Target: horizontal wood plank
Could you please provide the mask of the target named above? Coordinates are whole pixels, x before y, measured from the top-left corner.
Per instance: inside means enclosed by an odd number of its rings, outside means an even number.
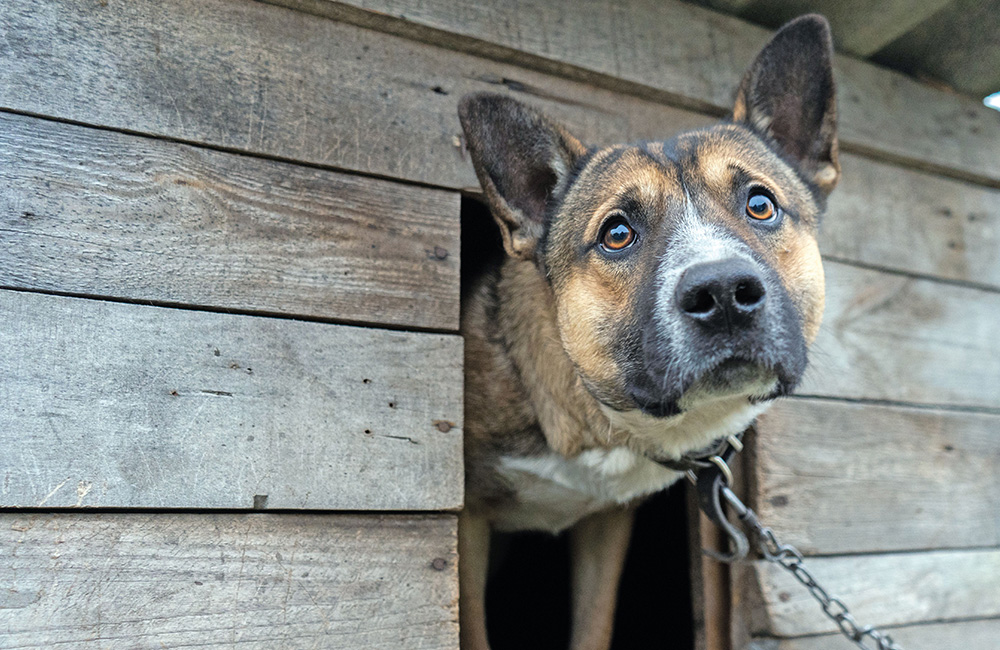
[[[652,3],[645,0],[530,0],[514,3],[484,3],[473,0],[425,0],[416,4],[405,0],[270,0],[280,4],[297,7],[449,46],[601,83],[637,94],[693,106],[728,111],[737,83],[771,32],[740,20],[674,0]],[[850,57],[838,56],[835,63],[839,96],[839,125],[844,148],[921,167],[934,168],[1000,187],[1000,168],[996,164],[995,152],[1000,149],[1000,120],[978,100],[940,91],[905,76]]]
[[[750,463],[755,489],[755,508],[765,522],[803,552],[829,554],[880,551],[1000,546],[1000,416],[994,415],[846,403],[807,399],[781,401],[760,418],[753,442],[754,461]]]
[[[586,141],[595,144],[667,137],[681,130],[710,123],[714,118],[643,99],[267,5],[226,0],[112,3],[108,8],[61,0],[30,10],[13,7],[9,13],[19,44],[0,53],[0,106],[252,152],[477,192],[478,184],[463,149],[455,106],[464,93],[486,90],[506,92],[534,104],[565,123]],[[189,206],[200,210],[206,222],[223,209],[234,215],[211,223],[232,231],[254,214],[253,226],[276,228],[286,222],[300,228],[293,237],[289,226],[280,232],[310,252],[329,245],[329,239],[305,242],[316,228],[342,239],[341,221],[318,221],[314,212],[363,217],[333,202],[325,186],[341,187],[344,177],[258,161],[235,160],[164,143],[144,145],[157,153],[155,174],[150,180],[127,152],[118,167],[95,147],[116,147],[111,135],[82,137],[77,146],[54,134],[52,145],[14,146],[12,155],[27,156],[35,169],[68,175],[67,183],[92,183],[69,204],[80,215],[84,206],[98,217],[114,208],[98,206],[105,190],[146,216],[158,207],[175,219]],[[843,183],[832,196],[822,239],[824,253],[837,259],[991,286],[1000,286],[1000,197],[996,191],[845,154]],[[424,264],[437,273],[409,309],[392,284],[378,297],[403,315],[384,309],[379,318],[413,322],[455,321],[444,278],[458,258],[443,220],[428,229],[427,209],[404,210],[395,188],[374,207],[399,209],[404,214],[378,220],[379,232],[397,236],[390,223],[409,234],[417,224],[405,219],[418,212],[424,233],[379,249],[396,251],[410,265]],[[385,255],[324,277],[345,294],[324,307],[314,301],[294,309],[355,311],[366,317],[360,279],[381,279],[393,272]],[[64,186],[57,183],[48,188],[30,185],[14,195],[31,197],[28,203],[52,201]],[[283,247],[277,260],[265,257],[267,273],[252,273],[241,282],[263,287],[287,256]],[[131,271],[158,292],[177,293],[182,281],[154,280],[155,272]],[[286,274],[282,293],[302,292],[316,277]],[[54,60],[29,54],[73,48],[74,56]],[[421,275],[387,277],[408,289]],[[130,62],[113,68],[104,64],[110,51]],[[18,211],[19,201],[3,217],[17,222],[30,206]],[[165,188],[170,181],[196,181],[204,174],[206,183]],[[450,253],[444,261],[427,257],[438,245]],[[74,157],[96,158],[100,165],[80,166]],[[62,157],[39,161],[40,152],[54,153],[62,148]],[[227,263],[240,268],[248,262],[233,253]],[[92,252],[87,267],[101,267]],[[134,152],[144,147],[125,137]],[[221,247],[220,256],[243,240]],[[270,303],[294,299],[268,296]],[[112,260],[128,254],[118,249]]]
[[[807,559],[806,567],[829,594],[837,596],[847,603],[858,621],[878,626],[899,626],[929,621],[940,622],[952,620],[1000,617],[1000,601],[997,597],[997,580],[1000,575],[1000,549],[989,549],[857,556],[813,557]],[[743,589],[742,602],[747,604],[753,634],[782,637],[813,635],[837,631],[836,624],[826,616],[806,589],[782,567],[762,560],[738,566],[736,582]]]
[[[36,7],[13,5],[4,13],[10,39],[0,54],[0,107],[250,152],[453,188],[479,188],[472,167],[463,151],[456,103],[465,93],[487,90],[509,91],[536,100],[576,127],[586,140],[607,142],[651,138],[712,121],[705,116],[530,71],[262,3],[239,0],[108,0],[107,4],[58,0]]]
[[[786,15],[788,21],[808,11],[824,14],[830,22],[838,48],[862,58],[867,58],[938,12],[953,0],[891,0],[881,3],[877,12],[870,11],[870,5],[864,0],[818,0],[809,4],[807,10],[805,4],[797,5],[779,0],[765,0],[761,2],[755,2],[752,10],[755,16],[768,15],[775,16]]]
[[[995,650],[1000,633],[1000,618],[987,620],[923,624],[883,630],[906,650],[936,650],[961,648],[963,650]],[[844,650],[850,644],[839,634],[791,639],[755,639],[746,650]]]
[[[0,637],[4,648],[39,649],[122,650],[140,648],[233,648],[241,650],[336,648],[401,648],[455,650],[458,646],[455,516],[403,516],[227,514],[4,514],[0,515],[0,551],[5,569],[0,578]]]
[[[830,23],[837,49],[854,55],[858,58],[867,58],[936,14],[953,0],[883,0],[877,12],[871,11],[865,0],[747,0],[742,6],[730,7],[727,1],[720,6],[719,0],[694,0],[697,4],[738,16],[751,23],[776,27],[805,13],[812,12],[824,15]],[[887,66],[900,70],[902,66]]]
[[[953,0],[929,20],[925,20],[878,52],[873,59],[882,65],[899,68],[918,78],[930,79],[970,96],[979,98],[995,93],[1000,86],[1000,52],[994,35],[1000,25],[997,19],[1000,8],[991,0]]]
[[[1000,309],[1000,293],[941,284],[937,282],[858,268],[850,265],[826,261],[827,298],[826,311],[820,333],[810,352],[810,366],[798,390],[799,394],[942,405],[1000,409],[1000,339],[996,335]]]
[[[842,181],[830,198],[827,212],[822,224],[819,240],[823,254],[839,260],[858,262],[875,267],[993,287],[1000,287],[1000,190],[980,186],[878,162],[857,155],[842,155],[841,159],[843,171]]]
[[[0,114],[0,286],[35,289],[428,328],[457,330],[459,306],[459,198],[457,194],[191,147],[185,145],[15,115]]]
[[[0,299],[0,449],[0,507],[277,508],[363,510],[458,509],[462,502],[462,342],[459,336],[397,332],[267,318],[180,310],[3,290]]]

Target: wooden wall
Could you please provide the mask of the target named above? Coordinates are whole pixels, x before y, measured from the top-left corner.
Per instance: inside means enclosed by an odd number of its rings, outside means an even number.
[[[37,648],[457,648],[456,511],[462,506],[462,343],[459,335],[459,194],[401,171],[399,153],[380,127],[391,120],[338,102],[380,103],[351,90],[341,71],[348,58],[359,74],[386,74],[377,94],[394,84],[391,70],[355,58],[385,37],[255,1],[60,2],[3,5],[4,45],[0,52],[0,509],[0,647]]]
[[[455,512],[461,505],[461,342],[458,337],[459,191],[478,191],[455,113],[458,97],[478,89],[509,93],[541,107],[592,143],[655,138],[712,121],[724,112],[740,75],[768,35],[759,28],[682,3],[634,0],[480,3],[469,0],[273,0],[55,0],[3,6],[4,45],[0,52],[0,506],[0,636],[19,647],[325,647],[456,648]],[[908,650],[954,647],[988,650],[1000,631],[1000,483],[1000,181],[998,116],[979,104],[852,59],[837,59],[844,177],[832,200],[822,239],[829,289],[827,316],[804,388],[765,418],[751,451],[749,496],[767,523],[812,556],[809,566],[867,622],[894,627]],[[732,572],[732,626],[700,636],[712,648],[812,650],[844,647],[807,595],[768,565],[754,561]]]

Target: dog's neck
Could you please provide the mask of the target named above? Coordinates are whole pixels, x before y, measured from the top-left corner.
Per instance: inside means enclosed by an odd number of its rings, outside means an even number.
[[[534,263],[507,258],[504,264],[497,288],[500,300],[498,324],[507,342],[507,351],[518,372],[548,445],[555,451],[569,457],[589,448],[610,448],[626,444],[627,433],[614,429],[595,398],[587,391],[563,347],[558,327],[554,296],[548,283]]]

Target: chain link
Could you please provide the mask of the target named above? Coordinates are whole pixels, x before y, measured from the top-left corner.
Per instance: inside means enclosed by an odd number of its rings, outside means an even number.
[[[820,605],[824,613],[834,622],[845,637],[862,650],[904,650],[888,636],[871,626],[860,626],[847,607],[839,598],[830,595],[804,566],[802,553],[791,545],[781,543],[771,529],[762,525],[755,512],[746,506],[729,487],[723,485],[721,491],[726,500],[735,511],[740,520],[744,522],[756,537],[759,547],[766,560],[777,564],[792,574],[809,592]]]

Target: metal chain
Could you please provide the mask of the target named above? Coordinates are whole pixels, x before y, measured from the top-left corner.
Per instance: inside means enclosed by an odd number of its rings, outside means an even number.
[[[745,505],[727,485],[721,485],[721,494],[734,510],[741,521],[755,534],[760,548],[766,560],[777,564],[787,570],[805,587],[821,606],[824,613],[835,622],[842,633],[859,648],[863,650],[904,650],[888,636],[871,626],[860,626],[850,612],[847,606],[838,598],[829,594],[816,580],[803,564],[803,556],[794,546],[781,543],[771,529],[762,525],[755,512]]]

